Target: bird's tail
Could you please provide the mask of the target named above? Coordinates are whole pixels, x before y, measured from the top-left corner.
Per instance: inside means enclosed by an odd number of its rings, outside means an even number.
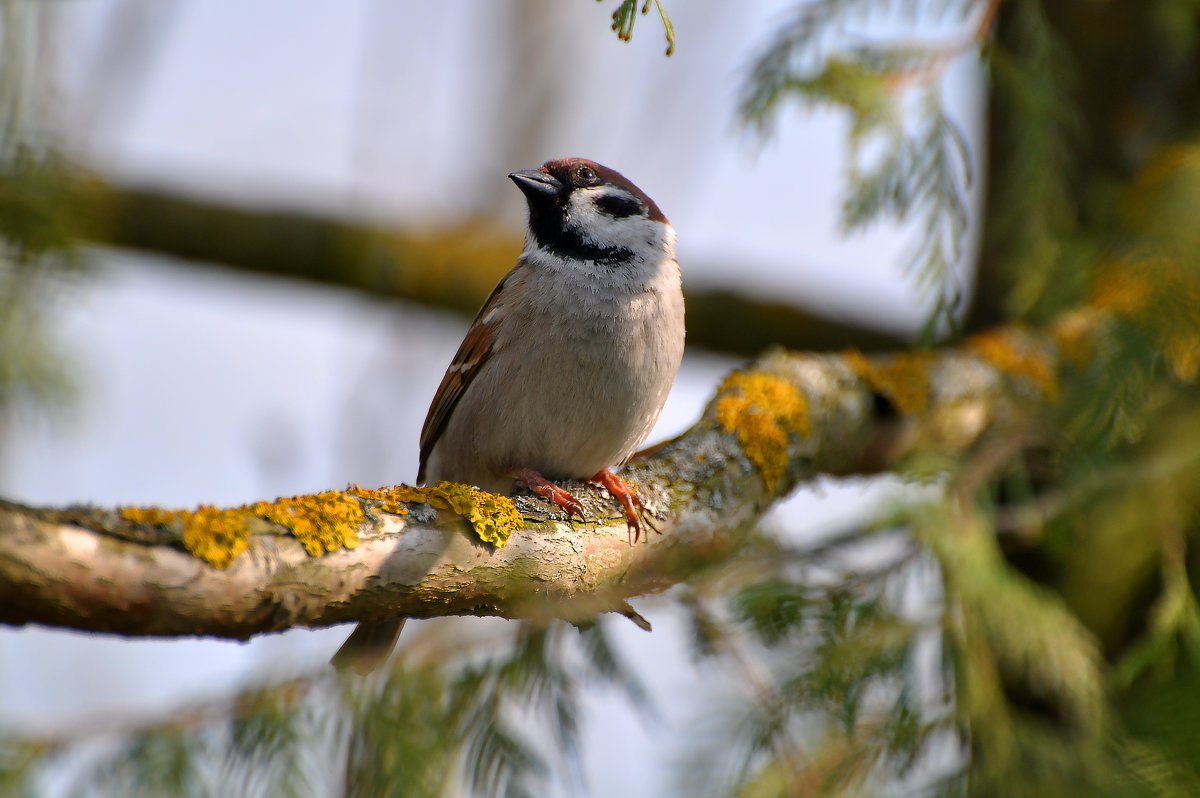
[[[404,618],[382,621],[360,622],[349,637],[331,659],[331,666],[340,671],[351,669],[361,676],[365,676],[375,670],[387,660],[396,642],[404,624]]]

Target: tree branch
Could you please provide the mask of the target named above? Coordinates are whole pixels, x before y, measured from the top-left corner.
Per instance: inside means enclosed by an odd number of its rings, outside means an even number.
[[[1005,327],[969,341],[957,350],[872,357],[851,351],[838,356],[772,352],[725,379],[699,421],[681,437],[646,451],[627,469],[649,506],[659,512],[664,533],[645,545],[630,546],[621,511],[598,487],[580,486],[589,521],[570,520],[534,496],[515,499],[524,523],[501,549],[482,543],[459,515],[407,500],[416,489],[332,492],[240,508],[204,508],[189,514],[157,510],[39,509],[0,502],[0,623],[35,623],[133,635],[205,635],[243,639],[262,632],[393,616],[473,615],[591,617],[599,611],[624,609],[623,598],[663,590],[709,562],[730,556],[765,509],[816,473],[867,473],[889,468],[916,450],[963,453],[988,434],[1019,422],[1051,402],[1059,363],[1053,338]]]

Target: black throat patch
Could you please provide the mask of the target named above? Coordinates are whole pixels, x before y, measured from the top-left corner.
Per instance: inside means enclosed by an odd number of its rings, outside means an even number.
[[[603,266],[619,266],[627,263],[634,258],[634,251],[624,247],[602,247],[584,238],[576,229],[565,224],[562,208],[555,206],[538,206],[531,202],[530,207],[529,225],[534,237],[540,247],[551,253],[564,258],[591,261]]]

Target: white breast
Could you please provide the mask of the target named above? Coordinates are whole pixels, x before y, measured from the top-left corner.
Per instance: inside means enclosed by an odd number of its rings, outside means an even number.
[[[457,404],[429,457],[426,472],[429,480],[449,479],[507,493],[513,481],[503,473],[510,467],[532,468],[550,479],[585,479],[630,457],[649,432],[662,409],[682,356],[684,340],[683,303],[678,267],[673,256],[674,231],[659,222],[646,223],[659,240],[644,242],[651,256],[614,266],[587,264],[590,268],[527,248],[524,267],[509,277],[493,354]]]

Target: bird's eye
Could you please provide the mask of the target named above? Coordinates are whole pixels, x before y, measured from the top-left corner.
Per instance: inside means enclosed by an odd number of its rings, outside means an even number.
[[[598,178],[597,174],[590,166],[582,165],[577,170],[576,175],[579,182],[586,184],[591,184],[597,182]]]

